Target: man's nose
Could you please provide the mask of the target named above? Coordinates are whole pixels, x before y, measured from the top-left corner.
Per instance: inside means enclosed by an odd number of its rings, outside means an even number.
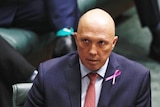
[[[94,45],[91,45],[89,52],[90,55],[96,55],[97,53],[97,49],[96,45],[92,44]]]

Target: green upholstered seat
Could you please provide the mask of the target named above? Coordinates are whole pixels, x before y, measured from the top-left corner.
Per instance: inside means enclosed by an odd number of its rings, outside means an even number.
[[[34,50],[38,49],[44,46],[53,40],[55,37],[53,32],[51,32],[45,35],[38,35],[35,33],[34,32],[22,29],[14,28],[0,28],[0,35],[7,41],[17,50],[24,55],[26,55],[30,53]]]
[[[12,99],[13,103],[13,107],[23,107],[24,104],[27,97],[28,92],[32,86],[32,83],[17,83],[19,84],[15,84],[11,87],[13,87],[13,95]]]
[[[14,28],[0,28],[0,36],[2,37],[17,50],[23,55],[25,55],[29,54],[35,50],[40,48],[51,42],[54,38],[55,37],[53,32],[51,32],[45,35],[38,35],[35,33],[34,32],[22,29]]]

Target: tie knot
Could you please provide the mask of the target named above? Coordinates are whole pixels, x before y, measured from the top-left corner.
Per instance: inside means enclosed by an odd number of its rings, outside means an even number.
[[[98,76],[98,74],[96,73],[89,73],[88,76],[91,82],[95,82]]]

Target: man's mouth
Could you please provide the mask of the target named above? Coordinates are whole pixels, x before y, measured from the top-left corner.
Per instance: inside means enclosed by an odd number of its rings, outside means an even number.
[[[98,60],[88,59],[87,61],[91,64],[97,64]]]

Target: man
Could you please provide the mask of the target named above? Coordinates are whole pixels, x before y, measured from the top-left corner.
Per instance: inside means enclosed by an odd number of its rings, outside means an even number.
[[[160,14],[159,9],[158,0],[134,0],[136,5],[137,10],[140,20],[142,27],[148,27],[151,32],[152,36],[152,40],[151,42],[149,56],[153,59],[159,62],[160,62]]]
[[[83,15],[80,19],[77,32],[74,35],[77,46],[77,52],[73,52],[65,56],[53,59],[40,64],[39,69],[37,76],[34,81],[31,89],[29,92],[27,100],[24,107],[151,107],[151,96],[150,77],[150,73],[148,69],[141,65],[124,57],[113,52],[112,51],[114,48],[118,39],[115,35],[115,24],[112,18],[109,14],[104,11],[100,9],[92,9]],[[90,80],[88,79],[93,77],[91,76],[96,76],[95,88],[92,81],[89,85]],[[91,99],[92,101],[87,102]],[[94,106],[88,106],[93,105]]]
[[[78,8],[77,1],[75,0],[3,0],[0,4],[0,27],[8,28],[9,27],[15,27],[19,28],[33,31],[39,34],[40,35],[45,34],[51,32],[55,32],[57,38],[56,39],[55,44],[53,48],[54,57],[61,56],[76,49],[74,42],[71,35],[72,35],[73,31],[77,29],[77,25],[80,13]]]

